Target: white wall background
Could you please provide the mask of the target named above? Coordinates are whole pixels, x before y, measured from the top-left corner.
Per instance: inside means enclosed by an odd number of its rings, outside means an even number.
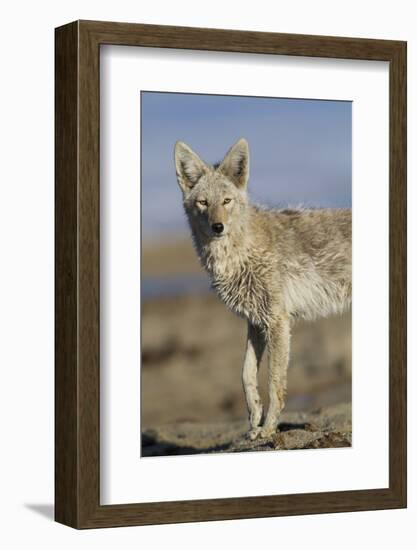
[[[258,0],[253,3],[216,0],[200,3],[181,0],[144,2],[96,0],[56,2],[33,2],[16,0],[2,5],[0,105],[1,174],[0,223],[0,363],[3,376],[0,386],[1,429],[0,476],[0,543],[5,548],[36,547],[68,549],[73,547],[130,548],[142,547],[221,548],[231,544],[244,548],[289,545],[294,548],[351,549],[369,543],[382,550],[394,547],[415,548],[417,503],[417,347],[415,335],[417,327],[417,295],[414,283],[417,277],[417,205],[416,172],[417,128],[416,109],[417,87],[417,19],[412,0],[335,2],[322,0],[290,2]],[[409,66],[408,80],[409,100],[409,335],[409,506],[406,510],[149,527],[78,532],[52,522],[53,479],[53,177],[54,27],[79,18],[149,23],[408,40]]]

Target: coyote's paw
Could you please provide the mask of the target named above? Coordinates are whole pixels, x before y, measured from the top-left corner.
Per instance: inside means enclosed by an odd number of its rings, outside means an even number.
[[[252,441],[256,439],[271,439],[272,436],[275,435],[276,431],[272,428],[264,428],[261,426],[257,427],[259,428],[252,428],[246,435],[246,437]]]
[[[262,427],[260,430],[258,437],[261,439],[270,439],[274,434],[275,436],[276,431],[274,428]]]
[[[255,427],[257,428],[252,428],[247,434],[247,438],[252,441],[258,439],[270,439],[276,432],[276,430],[272,428],[260,427]]]
[[[246,438],[252,441],[258,438],[259,435],[261,430],[261,427],[255,427],[257,428],[252,428],[247,434]]]

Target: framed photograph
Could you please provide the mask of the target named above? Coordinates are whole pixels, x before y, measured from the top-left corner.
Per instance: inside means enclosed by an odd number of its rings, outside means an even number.
[[[77,21],[56,29],[56,442],[56,520],[77,529],[398,508],[406,507],[406,42],[86,21]]]

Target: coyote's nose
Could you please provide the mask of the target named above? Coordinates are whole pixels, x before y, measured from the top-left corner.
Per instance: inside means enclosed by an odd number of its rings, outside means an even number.
[[[224,228],[224,227],[222,223],[215,223],[213,224],[212,225],[212,229],[215,233],[219,234],[223,232]]]

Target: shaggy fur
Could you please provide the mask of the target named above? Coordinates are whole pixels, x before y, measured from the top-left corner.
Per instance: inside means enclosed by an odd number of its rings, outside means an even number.
[[[202,161],[185,143],[177,142],[175,148],[175,163],[178,182],[183,192],[183,203],[191,229],[194,244],[201,263],[208,273],[213,287],[222,301],[233,311],[248,320],[248,339],[242,377],[249,414],[251,438],[270,436],[276,430],[280,413],[284,405],[290,344],[290,329],[292,320],[296,318],[313,319],[344,311],[351,305],[351,211],[340,209],[271,210],[253,205],[248,200],[249,151],[247,142],[242,138],[229,151],[221,163],[211,166]],[[258,390],[257,373],[266,346],[269,353],[269,408],[262,427],[263,410]],[[223,230],[217,234],[215,224],[222,224]]]

